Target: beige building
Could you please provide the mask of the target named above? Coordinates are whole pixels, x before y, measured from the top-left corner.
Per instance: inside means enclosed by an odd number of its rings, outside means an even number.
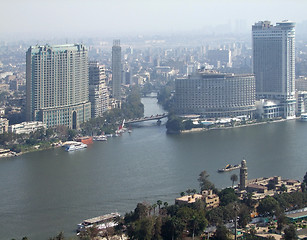
[[[196,194],[183,196],[175,199],[175,204],[179,205],[192,204],[193,204],[200,200],[204,201],[205,205],[206,203],[206,208],[211,209],[219,206],[219,199],[218,195],[213,193],[212,190],[205,190],[201,193],[203,194]]]

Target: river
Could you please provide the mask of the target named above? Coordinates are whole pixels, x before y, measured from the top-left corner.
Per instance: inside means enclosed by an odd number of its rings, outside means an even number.
[[[38,240],[47,239],[63,231],[65,236],[73,236],[76,225],[84,219],[116,211],[123,213],[134,210],[138,202],[147,202],[152,204],[159,200],[173,204],[176,197],[180,196],[180,192],[193,188],[199,190],[197,179],[200,172],[205,169],[210,176],[210,180],[220,189],[231,185],[230,175],[234,173],[239,174],[239,169],[228,173],[217,173],[217,169],[223,167],[227,164],[239,164],[243,158],[247,160],[248,178],[265,177],[278,175],[284,178],[302,179],[307,169],[307,149],[306,145],[307,137],[307,123],[294,120],[239,128],[188,133],[177,135],[167,135],[165,127],[165,119],[159,127],[154,121],[134,125],[131,134],[125,133],[120,137],[109,138],[107,142],[96,142],[85,150],[69,153],[59,149],[30,153],[19,156],[0,160],[0,239],[20,239],[25,235],[31,240]],[[145,115],[148,116],[164,112],[155,98],[142,98],[145,108]]]

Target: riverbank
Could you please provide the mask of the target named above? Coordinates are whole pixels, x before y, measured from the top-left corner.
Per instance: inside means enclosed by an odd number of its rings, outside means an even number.
[[[221,130],[237,128],[252,126],[266,124],[281,122],[293,120],[295,120],[299,118],[295,118],[293,119],[281,119],[269,121],[262,122],[258,122],[243,124],[232,126],[221,126],[209,128],[193,128],[189,130],[184,130],[180,131],[180,133],[184,133],[199,132],[204,131],[217,130]]]

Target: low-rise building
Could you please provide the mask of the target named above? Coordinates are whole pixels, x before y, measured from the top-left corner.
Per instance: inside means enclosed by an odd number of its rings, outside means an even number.
[[[9,120],[5,118],[0,118],[0,134],[3,134],[4,132],[8,132],[9,124]]]
[[[211,209],[219,206],[219,197],[216,193],[215,195],[212,190],[204,190],[202,193],[203,198],[206,205],[206,208]]]
[[[299,180],[287,179],[283,179],[279,176],[273,176],[275,177],[263,178],[259,178],[251,180],[249,180],[247,185],[246,187],[246,191],[249,192],[253,193],[253,198],[256,199],[261,199],[267,196],[272,196],[276,193],[284,191],[287,192],[295,192],[300,190],[301,188],[301,183]]]
[[[190,204],[196,203],[196,201],[204,199],[202,198],[204,197],[200,194],[194,194],[192,195],[188,195],[180,197],[181,198],[176,198],[175,200],[175,204],[181,205]]]
[[[47,127],[45,123],[38,121],[32,121],[30,122],[23,122],[19,124],[16,124],[9,126],[9,131],[16,134],[30,134],[30,133],[43,128],[44,129],[48,128]]]
[[[183,196],[175,199],[175,204],[182,205],[189,204],[193,204],[200,200],[204,201],[205,205],[206,203],[206,208],[211,209],[219,206],[219,199],[218,195],[213,193],[212,190],[205,190],[201,192],[203,193],[201,194],[195,194]]]

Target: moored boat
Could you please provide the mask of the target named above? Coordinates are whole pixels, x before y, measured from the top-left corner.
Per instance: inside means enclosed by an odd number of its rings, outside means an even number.
[[[69,142],[65,142],[63,145],[64,148],[65,146],[65,151],[69,152],[78,150],[82,149],[87,148],[87,145],[81,142],[71,141],[67,141]]]
[[[237,169],[241,167],[241,165],[237,165],[239,164],[232,166],[234,165],[228,164],[227,164],[225,168],[219,169],[218,168],[218,172],[226,172],[231,171]]]
[[[307,121],[307,113],[303,113],[302,115],[301,113],[301,117],[300,120],[303,121]]]
[[[95,141],[107,141],[107,136],[105,135],[100,135],[98,136],[94,136],[93,139]]]
[[[96,217],[84,220],[79,224],[77,226],[77,231],[78,233],[85,230],[87,228],[95,226],[97,229],[102,230],[112,227],[116,226],[117,224],[116,219],[121,216],[120,215],[119,213],[115,212],[116,213],[112,213]]]

